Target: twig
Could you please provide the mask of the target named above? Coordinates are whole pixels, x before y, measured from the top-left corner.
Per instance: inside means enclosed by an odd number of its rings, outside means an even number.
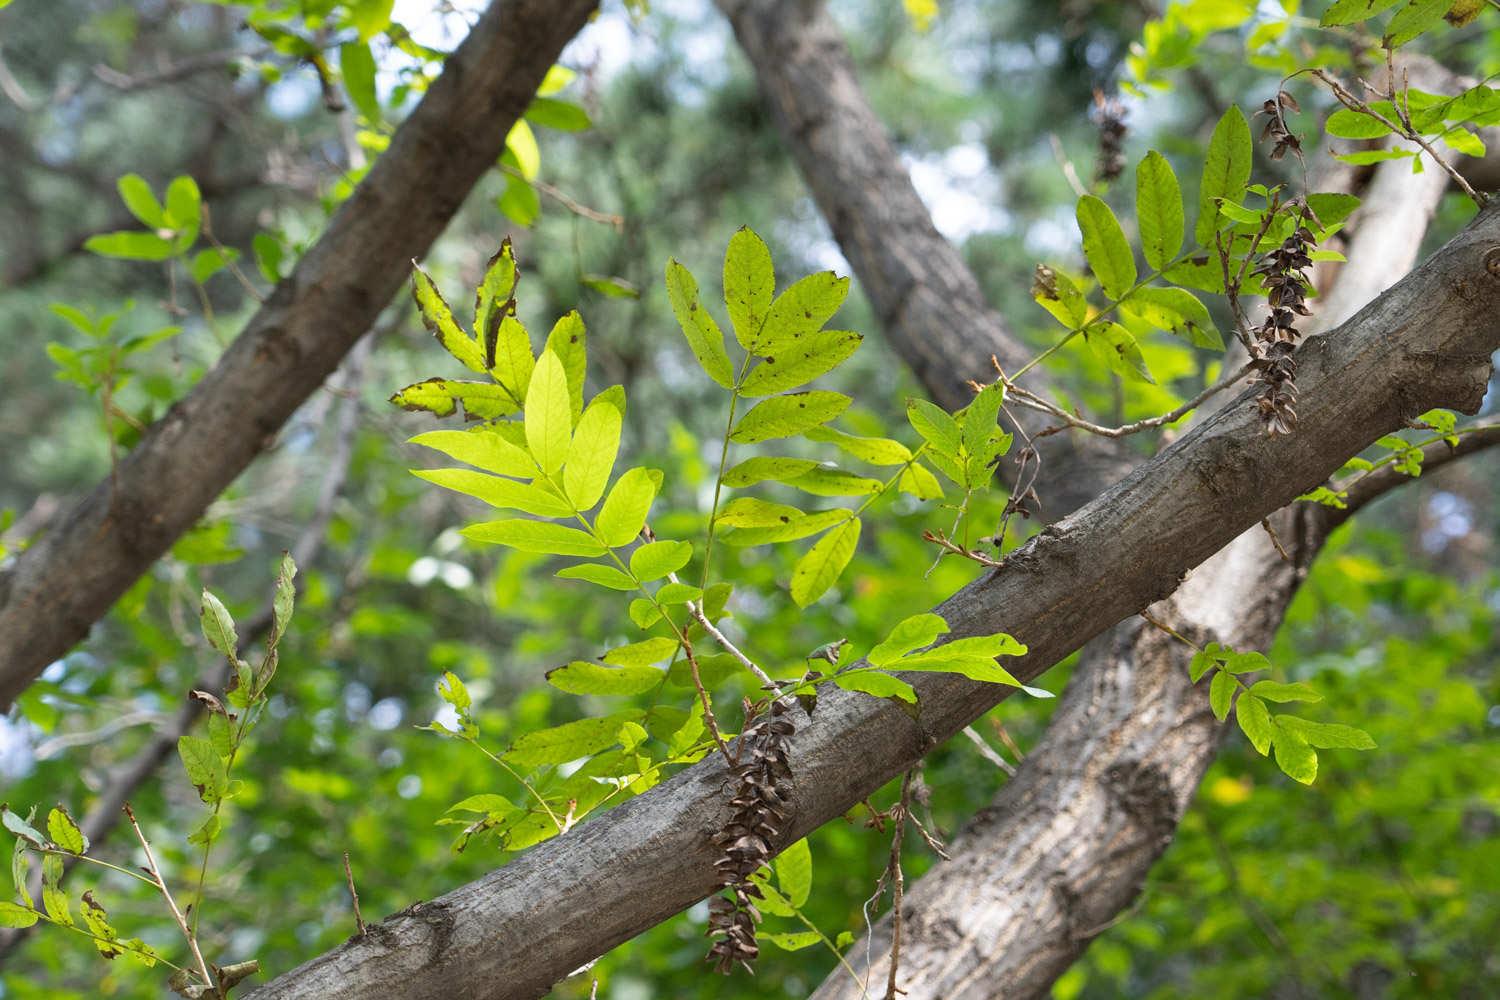
[[[719,729],[710,698],[702,681],[700,667],[684,628],[681,640],[681,646],[688,662],[692,679],[704,711],[704,720],[717,746],[728,766],[732,769],[738,765],[738,759],[730,750]]]
[[[981,755],[988,761],[1004,772],[1007,776],[1014,777],[1016,769],[988,744],[984,739],[973,727],[969,726],[964,728],[962,732],[978,748]]]
[[[122,808],[145,853],[147,864],[147,872],[151,876],[162,895],[175,921],[186,939],[206,985],[213,995],[220,995],[214,979],[203,956],[195,935],[190,930],[186,920],[171,894],[158,867],[148,841],[140,827],[129,803],[125,802]]]
[[[225,265],[251,298],[261,305],[265,302],[265,296],[256,288],[236,262],[236,253],[223,245],[212,231],[209,206],[204,203],[201,207],[201,217],[200,230],[205,239],[218,251]]]
[[[1260,523],[1261,526],[1269,536],[1272,543],[1282,560],[1289,564],[1293,564],[1294,560],[1283,545],[1270,521],[1269,517],[1262,519]]]
[[[764,688],[774,694],[778,699],[784,696],[781,687],[760,667],[747,656],[710,621],[697,602],[689,601],[686,606],[695,621],[723,648],[728,652],[761,682]]]
[[[922,538],[949,553],[957,554],[986,566],[994,568],[1002,566],[1003,562],[980,551],[966,548],[959,544],[950,540],[943,534],[929,530],[924,530]]]
[[[345,851],[343,855],[343,863],[348,887],[351,897],[354,915],[358,929],[358,936],[362,938],[367,935],[367,927],[362,917],[359,899],[352,873],[349,852]]]
[[[1488,203],[1488,197],[1474,189],[1462,175],[1427,142],[1411,124],[1409,113],[1409,98],[1407,109],[1403,109],[1395,92],[1395,82],[1393,77],[1385,92],[1370,87],[1383,98],[1391,101],[1401,119],[1399,124],[1394,122],[1351,93],[1336,79],[1321,69],[1312,69],[1310,74],[1326,84],[1337,100],[1347,108],[1363,114],[1382,124],[1401,137],[1415,143],[1431,156],[1433,160],[1467,196],[1482,208]]]
[[[902,912],[904,889],[904,876],[901,864],[901,852],[909,806],[910,791],[915,768],[906,772],[902,784],[899,802],[893,811],[895,827],[887,871],[892,878],[893,892],[892,917],[892,941],[890,963],[885,1000],[896,1000],[906,991],[898,990],[897,983],[903,927]]]
[[[1050,426],[1036,433],[1038,438],[1059,433],[1071,427],[1108,438],[1119,438],[1174,423],[1187,415],[1215,395],[1232,387],[1253,369],[1247,363],[1168,413],[1113,427],[1103,426],[1074,415],[1024,389],[1011,386],[1018,402],[1032,409],[1047,413],[1064,421],[1063,425]]]
[[[1048,137],[1054,157],[1073,191],[1078,197],[1082,197],[1090,193],[1088,189],[1082,182],[1072,161],[1068,158],[1058,136],[1054,133],[1049,132]]]
[[[1201,646],[1176,630],[1155,618],[1147,610],[1143,609],[1137,613],[1145,621],[1164,633],[1195,650],[1201,650]]]
[[[540,193],[556,201],[573,214],[597,223],[606,224],[619,231],[623,231],[624,223],[623,216],[603,212],[584,205],[554,186],[533,178],[527,178],[520,170],[507,164],[501,164],[500,168],[502,172],[531,186]]]

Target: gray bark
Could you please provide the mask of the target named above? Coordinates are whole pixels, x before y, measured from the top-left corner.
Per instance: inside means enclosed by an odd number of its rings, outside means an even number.
[[[267,445],[294,410],[323,382],[407,279],[411,260],[423,254],[499,155],[510,126],[524,112],[547,70],[595,8],[598,0],[498,0],[487,10],[357,190],[340,208],[323,235],[253,317],[213,369],[153,427],[121,463],[113,482],[107,479],[20,557],[0,581],[0,710],[6,709],[48,663],[65,653]]]
[[[1014,553],[1003,566],[937,607],[956,637],[1006,630],[1031,646],[1028,655],[1006,663],[1023,680],[1034,677],[1108,627],[1171,594],[1186,573],[1244,531],[1336,471],[1347,458],[1415,415],[1439,405],[1473,413],[1487,389],[1491,352],[1500,347],[1500,210],[1491,209],[1354,319],[1326,335],[1309,338],[1298,353],[1302,424],[1292,437],[1266,437],[1251,393],[1243,394],[1124,480]],[[707,895],[715,886],[713,834],[726,817],[724,764],[711,757],[618,808],[533,849],[499,871],[378,924],[369,934],[293,970],[252,994],[258,1000],[305,998],[539,997],[568,972]],[[793,793],[783,847],[854,805],[1005,697],[1011,690],[943,675],[908,676],[922,699],[916,720],[882,701],[832,690],[792,739]]]

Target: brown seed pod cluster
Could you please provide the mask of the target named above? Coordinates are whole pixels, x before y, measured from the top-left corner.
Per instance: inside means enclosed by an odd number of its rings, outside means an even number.
[[[1125,107],[1119,98],[1107,95],[1095,88],[1092,116],[1099,133],[1099,144],[1096,166],[1096,179],[1100,182],[1112,181],[1123,173],[1126,163],[1124,141],[1127,131]]]
[[[1266,319],[1253,331],[1252,364],[1256,373],[1251,382],[1264,385],[1258,407],[1269,434],[1288,434],[1295,430],[1297,389],[1295,383],[1296,365],[1293,354],[1300,332],[1296,328],[1297,317],[1310,315],[1305,302],[1310,283],[1305,271],[1312,263],[1310,254],[1315,245],[1313,234],[1307,227],[1305,208],[1298,216],[1295,230],[1276,248],[1266,254],[1254,272],[1261,279],[1267,290],[1268,308]]]
[[[789,813],[790,784],[789,741],[794,729],[786,702],[772,701],[768,712],[746,726],[739,742],[739,753],[745,759],[735,766],[736,790],[730,803],[734,814],[714,840],[723,853],[716,864],[725,893],[711,898],[707,934],[715,940],[707,956],[718,973],[728,974],[737,961],[749,971],[759,952],[755,927],[762,917],[754,901],[764,895],[750,877],[770,860]]]
[[[1289,149],[1300,158],[1302,154],[1299,138],[1288,130],[1284,114],[1288,111],[1295,113],[1300,112],[1300,108],[1294,97],[1284,89],[1279,90],[1275,98],[1264,101],[1261,109],[1256,115],[1266,115],[1268,120],[1260,137],[1260,141],[1274,140],[1274,145],[1270,155],[1273,160],[1280,160]]]

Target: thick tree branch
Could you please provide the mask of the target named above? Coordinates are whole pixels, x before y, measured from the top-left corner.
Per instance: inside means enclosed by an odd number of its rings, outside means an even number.
[[[912,998],[987,996],[998,981],[1012,997],[1046,996],[1055,978],[1134,900],[1149,870],[1169,842],[1224,731],[1206,710],[1205,696],[1188,682],[1184,651],[1138,622],[1126,622],[1087,649],[1042,743],[1026,758],[1019,775],[956,839],[952,864],[935,866],[913,891],[904,986]],[[1307,567],[1336,523],[1329,510],[1300,502],[1275,516],[1275,537],[1253,528],[1195,571],[1178,593],[1152,611],[1181,631],[1243,649],[1266,649]],[[1444,186],[1411,174],[1404,164],[1386,164],[1372,173],[1354,241],[1363,248],[1338,272],[1330,294],[1316,302],[1315,328],[1325,329],[1399,278],[1409,269]],[[868,944],[856,944],[853,956],[883,955],[889,923],[881,923]],[[1357,176],[1334,168],[1318,186],[1320,190],[1341,190]],[[846,983],[831,976],[816,995],[825,1000],[851,995]],[[1384,232],[1400,232],[1402,239],[1378,240]],[[1286,539],[1291,556],[1280,551],[1276,538]],[[1047,857],[1037,854],[1036,843],[1048,843]],[[874,976],[886,974],[877,961]]]
[[[955,638],[1002,630],[1029,644],[1029,654],[1006,663],[1021,679],[1034,678],[1086,640],[1171,593],[1190,568],[1330,474],[1377,437],[1434,406],[1476,410],[1489,382],[1489,354],[1500,347],[1500,209],[1490,209],[1412,274],[1336,331],[1307,339],[1297,356],[1302,393],[1299,432],[1289,437],[1265,436],[1251,391],[1243,394],[1122,482],[1032,540],[997,569],[939,606]],[[725,765],[712,757],[601,817],[536,847],[505,867],[432,902],[411,908],[253,993],[257,1000],[360,997],[437,998],[460,992],[475,999],[540,996],[569,971],[710,893],[716,885],[714,834],[725,818]],[[848,809],[1007,696],[1012,689],[930,674],[910,677],[922,701],[916,720],[882,701],[831,690],[792,739],[792,812],[783,843],[794,840]]]
[[[328,229],[259,311],[214,368],[158,422],[120,465],[114,490],[108,479],[24,554],[0,582],[0,708],[6,707],[42,669],[80,639],[121,593],[201,515],[209,503],[252,461],[291,413],[328,375],[405,281],[412,258],[422,255],[460,206],[471,187],[497,160],[510,126],[525,110],[550,65],[596,7],[596,0],[497,0],[482,17],[367,176],[330,222]]]

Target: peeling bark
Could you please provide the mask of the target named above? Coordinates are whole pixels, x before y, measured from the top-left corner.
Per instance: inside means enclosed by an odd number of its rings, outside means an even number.
[[[423,254],[502,151],[506,133],[527,107],[549,67],[597,6],[597,0],[498,0],[486,11],[380,158],[287,279],[283,280],[211,371],[158,421],[120,464],[114,480],[106,479],[0,576],[0,711],[50,663],[79,641],[117,598],[202,515],[208,505],[268,445],[286,419],[328,376],[406,280],[412,259]]]

